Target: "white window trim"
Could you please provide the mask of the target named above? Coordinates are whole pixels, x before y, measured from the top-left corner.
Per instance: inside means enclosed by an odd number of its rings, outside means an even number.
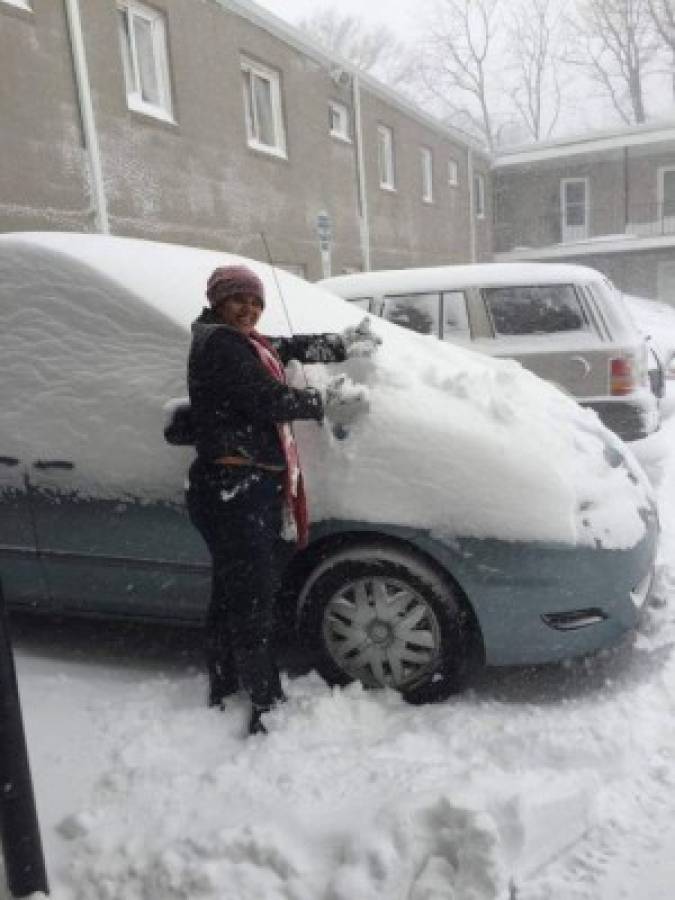
[[[127,29],[131,45],[128,49],[133,72],[128,72],[126,62],[126,55],[123,56],[123,62],[128,108],[133,111],[145,114],[175,125],[172,101],[168,53],[168,36],[165,15],[161,12],[134,0],[121,0],[117,5],[118,10],[126,15],[128,23]],[[150,103],[143,98],[138,86],[140,82],[138,71],[138,59],[134,42],[135,38],[133,29],[129,27],[129,13],[150,22],[155,70],[160,97],[160,104]],[[120,34],[120,42],[126,41],[126,35]]]
[[[350,114],[347,105],[338,101],[329,100],[329,109],[338,112],[340,117],[344,123],[344,131],[337,130],[331,127],[329,132],[331,136],[346,143],[352,144],[352,140],[350,134]]]
[[[434,200],[433,179],[433,153],[430,147],[420,147],[420,157],[422,173],[422,201],[426,204],[433,204]]]
[[[253,149],[283,159],[287,159],[287,150],[285,128],[282,110],[280,74],[277,70],[269,68],[242,55],[241,60],[241,72],[252,74],[270,82],[270,96],[272,108],[272,118],[275,140],[275,145],[265,144],[256,138],[254,132],[254,125],[251,119],[251,105],[246,82],[242,83],[248,147]]]
[[[664,211],[665,191],[664,189],[665,173],[675,173],[675,166],[663,166],[658,169],[657,197],[658,221],[661,222],[664,217]]]
[[[560,184],[560,210],[561,238],[563,243],[586,239],[589,235],[590,197],[590,182],[588,177],[575,177],[573,178],[562,178]],[[570,235],[570,229],[579,229],[579,226],[567,226],[566,221],[567,206],[565,199],[565,191],[566,185],[573,183],[582,183],[585,185],[584,192],[584,224],[583,231],[579,230]]]
[[[451,157],[448,161],[448,184],[452,187],[457,187],[459,183],[459,165],[457,160]]]
[[[485,220],[486,210],[486,178],[483,172],[474,171],[473,175],[474,181],[474,210],[476,219]]]
[[[394,145],[394,140],[393,129],[386,125],[382,124],[377,124],[377,138],[379,181],[379,185],[382,190],[391,191],[396,191],[395,176]],[[380,168],[380,143],[383,136],[385,139],[385,150],[386,154],[385,171]]]

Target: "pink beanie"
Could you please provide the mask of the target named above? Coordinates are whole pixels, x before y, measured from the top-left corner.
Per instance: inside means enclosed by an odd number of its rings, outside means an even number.
[[[263,305],[265,301],[263,283],[255,273],[247,267],[242,265],[230,265],[216,268],[212,273],[207,281],[206,296],[211,304],[226,297],[238,294],[248,294],[259,298]]]

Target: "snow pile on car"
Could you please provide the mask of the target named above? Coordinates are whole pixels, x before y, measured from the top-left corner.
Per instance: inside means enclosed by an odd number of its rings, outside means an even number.
[[[379,321],[374,325],[385,341],[374,359],[352,359],[339,366],[309,366],[294,375],[297,383],[321,385],[339,370],[369,389],[370,412],[351,427],[347,440],[337,440],[330,429],[303,422],[297,429],[314,521],[331,518],[423,528],[438,534],[624,548],[636,544],[646,531],[641,512],[649,502],[649,486],[627,450],[588,412],[511,361],[494,360]],[[68,458],[76,443],[79,463],[69,487],[86,495],[179,502],[189,453],[162,445],[163,406],[167,398],[183,394],[188,325],[202,306],[207,275],[217,265],[242,259],[210,251],[93,235],[30,234],[0,237],[2,310],[0,353],[5,363],[2,405],[9,436],[5,449],[23,460],[29,447],[51,458]],[[360,320],[360,312],[342,300],[262,263],[250,263],[264,280],[268,299],[260,330],[267,333],[337,331]]]

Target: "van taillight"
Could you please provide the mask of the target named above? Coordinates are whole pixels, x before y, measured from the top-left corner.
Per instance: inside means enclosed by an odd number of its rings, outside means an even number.
[[[634,361],[632,358],[623,357],[610,360],[610,395],[625,395],[631,393],[637,386],[637,379]]]

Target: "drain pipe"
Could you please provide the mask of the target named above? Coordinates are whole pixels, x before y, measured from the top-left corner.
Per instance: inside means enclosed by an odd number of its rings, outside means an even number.
[[[467,167],[468,189],[469,215],[470,255],[470,259],[471,263],[476,263],[477,259],[477,240],[476,229],[475,206],[474,166],[473,152],[470,146],[467,150]]]
[[[354,72],[352,76],[352,85],[354,120],[356,168],[358,193],[358,205],[362,267],[363,271],[371,271],[370,229],[368,211],[367,189],[364,160],[360,81],[358,73]]]
[[[90,87],[79,5],[78,0],[64,0],[70,42],[85,146],[88,155],[92,179],[93,195],[96,214],[96,222],[98,231],[104,234],[109,234],[110,230],[98,139]]]

